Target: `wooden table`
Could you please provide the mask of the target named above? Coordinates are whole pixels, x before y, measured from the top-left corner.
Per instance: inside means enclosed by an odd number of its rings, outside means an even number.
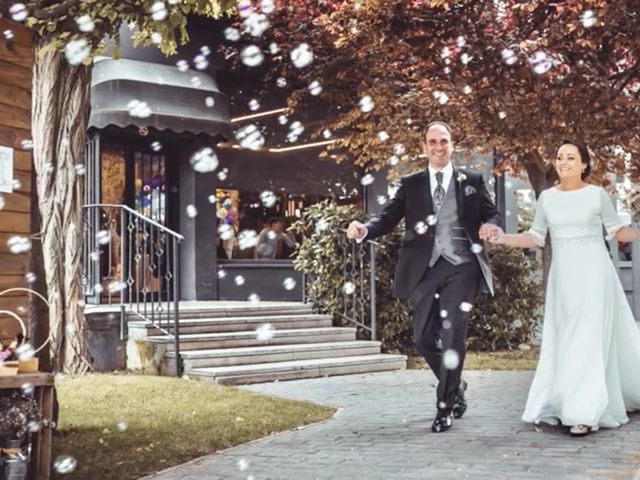
[[[51,468],[52,442],[54,387],[54,374],[37,372],[38,373],[22,373],[12,376],[0,377],[0,390],[9,389],[19,389],[26,383],[30,383],[34,388],[34,397],[37,401],[39,406],[42,420],[42,427],[39,432],[35,434],[32,446],[30,472],[30,480],[49,480]]]

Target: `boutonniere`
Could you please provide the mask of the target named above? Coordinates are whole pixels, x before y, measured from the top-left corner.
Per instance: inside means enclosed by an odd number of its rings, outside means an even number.
[[[458,183],[460,184],[466,180],[467,178],[466,174],[464,172],[460,171],[459,171],[456,178]]]

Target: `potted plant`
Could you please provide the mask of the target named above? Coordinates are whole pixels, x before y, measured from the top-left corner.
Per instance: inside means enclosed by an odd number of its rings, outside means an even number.
[[[38,431],[40,424],[40,414],[38,404],[32,395],[32,387],[25,385],[21,391],[15,390],[10,390],[0,395],[0,479],[5,480],[25,480],[27,477],[29,449],[27,440],[30,432]]]

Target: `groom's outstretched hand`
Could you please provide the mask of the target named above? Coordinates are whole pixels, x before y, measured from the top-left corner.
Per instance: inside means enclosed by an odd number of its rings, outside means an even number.
[[[499,226],[487,223],[480,226],[479,233],[479,237],[482,241],[486,241],[493,242],[498,238],[499,238],[504,234],[502,230]]]
[[[367,233],[367,229],[363,223],[356,221],[352,221],[349,225],[347,229],[347,238],[354,240],[359,240],[363,238]]]

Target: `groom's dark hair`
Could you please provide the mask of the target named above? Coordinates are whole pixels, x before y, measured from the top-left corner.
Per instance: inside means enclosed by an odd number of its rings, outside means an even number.
[[[576,139],[564,139],[561,144],[560,147],[564,145],[571,145],[575,146],[578,150],[580,154],[582,164],[586,166],[584,170],[581,175],[582,180],[584,180],[588,177],[591,172],[591,158],[588,147],[582,140]]]
[[[428,132],[432,127],[437,126],[441,126],[446,129],[450,136],[453,137],[453,135],[451,127],[446,123],[442,121],[437,120],[437,121],[430,122],[423,130],[421,133],[420,142],[422,143],[426,143],[426,136]]]

